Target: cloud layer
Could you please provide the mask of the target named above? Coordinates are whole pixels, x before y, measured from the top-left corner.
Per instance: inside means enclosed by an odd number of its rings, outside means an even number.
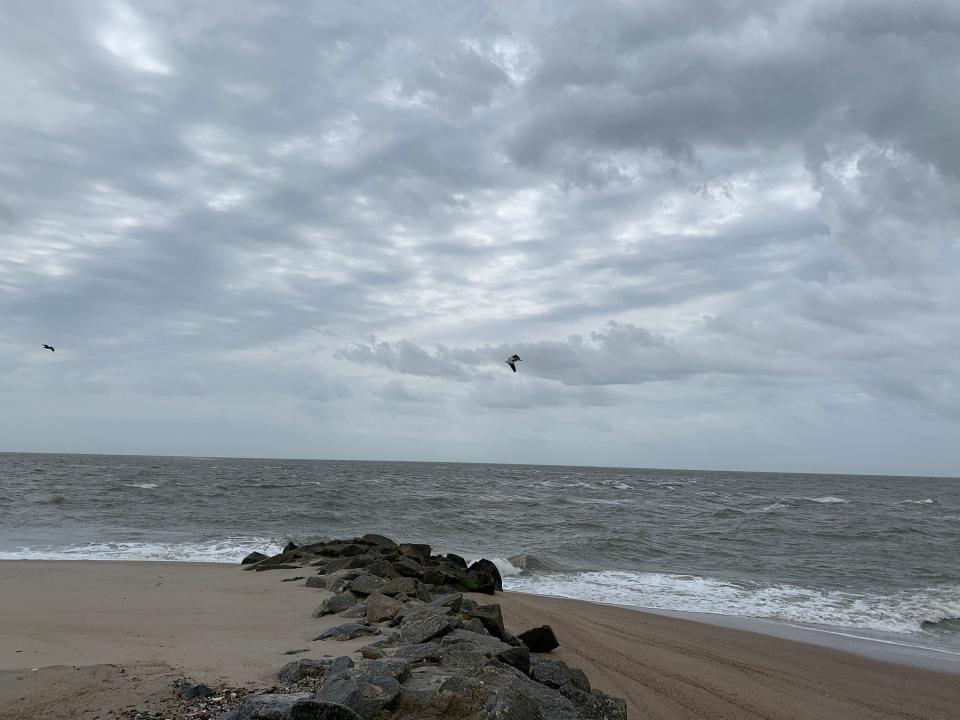
[[[157,2],[145,7],[119,1],[4,5],[0,73],[6,91],[0,117],[0,449],[434,459],[956,474],[960,410],[960,8],[954,2],[630,3],[377,3]],[[501,361],[515,351],[524,359],[516,376]],[[37,352],[42,341],[58,346],[55,354]]]

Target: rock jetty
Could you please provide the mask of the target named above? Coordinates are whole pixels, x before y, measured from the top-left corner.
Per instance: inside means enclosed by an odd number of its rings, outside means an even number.
[[[224,720],[626,720],[626,702],[592,688],[586,674],[546,655],[560,643],[549,626],[533,627],[518,637],[507,632],[498,603],[479,603],[463,593],[495,594],[503,588],[497,565],[486,559],[469,564],[456,554],[433,555],[429,544],[398,543],[377,533],[347,540],[327,540],[299,546],[289,543],[280,554],[266,558],[254,552],[242,561],[244,569],[257,572],[297,568],[317,573],[306,578],[305,586],[332,593],[320,601],[313,617],[339,615],[345,622],[318,634],[317,640],[343,641],[361,638],[369,642],[354,656],[295,659],[279,669],[276,687],[246,695],[235,707],[218,716]]]

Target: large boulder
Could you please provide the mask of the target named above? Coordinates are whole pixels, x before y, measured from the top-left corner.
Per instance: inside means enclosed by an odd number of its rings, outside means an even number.
[[[513,667],[529,676],[531,669],[531,655],[529,650],[525,647],[511,647],[496,654],[496,659],[504,663]]]
[[[398,546],[399,552],[403,555],[417,560],[424,559],[429,559],[431,554],[431,546],[427,544],[419,544],[403,543]]]
[[[485,559],[480,559],[472,564],[469,568],[468,573],[472,576],[479,578],[484,578],[489,575],[493,580],[496,591],[503,591],[502,579],[498,568],[492,561]]]
[[[330,665],[330,660],[320,660],[309,658],[302,658],[286,664],[278,671],[277,676],[281,683],[288,684],[292,684],[306,677],[321,677],[325,675]]]
[[[585,701],[580,707],[577,716],[577,720],[627,720],[627,706],[625,700],[607,695],[599,690],[592,690]]]
[[[424,568],[418,561],[410,557],[403,556],[393,563],[393,567],[398,575],[420,579],[424,576]]]
[[[522,633],[518,637],[531,651],[536,653],[543,652],[548,652],[560,646],[552,629],[548,624],[542,626],[533,628]]]
[[[350,582],[349,587],[355,594],[368,595],[372,593],[381,591],[386,581],[381,577],[370,574],[364,574],[357,577]]]
[[[364,566],[364,573],[389,579],[398,577],[398,573],[394,568],[393,563],[381,558]]]
[[[491,604],[489,605],[479,606],[473,609],[465,611],[468,616],[479,620],[490,634],[503,640],[507,634],[505,629],[500,604]]]
[[[394,577],[386,582],[382,587],[381,592],[386,595],[396,595],[403,593],[412,596],[416,595],[418,586],[418,582],[414,578],[408,577]]]
[[[259,562],[268,558],[268,556],[255,550],[242,559],[241,564],[245,565]]]
[[[463,595],[459,592],[454,592],[434,597],[427,605],[434,607],[444,607],[455,613],[460,611],[463,603]]]
[[[314,694],[309,692],[288,694],[258,692],[247,696],[236,709],[224,717],[230,720],[285,720],[290,717],[290,710],[297,702],[314,700]]]
[[[398,545],[392,540],[382,535],[371,533],[367,533],[358,539],[369,544],[385,548],[394,548]]]
[[[425,613],[419,612],[405,618],[400,626],[400,630],[396,638],[397,644],[419,644],[441,636],[452,630],[455,620],[449,615],[435,611]]]
[[[397,615],[404,606],[403,603],[382,593],[374,592],[367,597],[366,604],[366,621],[372,623],[376,623],[391,619]]]
[[[313,617],[321,617],[330,614],[340,613],[352,607],[357,604],[357,597],[348,591],[333,596],[322,601],[320,605],[313,613]]]

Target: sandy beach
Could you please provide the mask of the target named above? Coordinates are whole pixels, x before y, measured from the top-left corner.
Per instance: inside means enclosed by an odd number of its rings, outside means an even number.
[[[162,701],[174,677],[252,687],[270,685],[277,669],[291,658],[287,651],[310,650],[295,657],[320,657],[351,652],[371,640],[312,642],[319,631],[343,621],[334,617],[311,619],[311,612],[328,593],[283,580],[311,573],[308,569],[245,573],[236,566],[194,563],[51,561],[0,561],[0,718],[103,718],[139,703]],[[754,633],[616,607],[560,599],[505,593],[497,595],[508,628],[514,632],[545,623],[553,626],[562,646],[551,654],[585,671],[595,687],[627,700],[631,718],[935,718],[960,718],[960,676],[886,663],[827,648]]]

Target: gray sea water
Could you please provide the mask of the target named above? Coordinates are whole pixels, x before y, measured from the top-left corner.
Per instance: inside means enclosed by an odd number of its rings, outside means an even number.
[[[896,639],[953,652],[960,650],[960,479],[503,465],[69,455],[0,454],[0,559],[141,559],[236,562],[253,549],[274,553],[283,542],[377,531],[401,540],[432,542],[437,551],[495,559],[509,589],[642,607],[763,618]]]

